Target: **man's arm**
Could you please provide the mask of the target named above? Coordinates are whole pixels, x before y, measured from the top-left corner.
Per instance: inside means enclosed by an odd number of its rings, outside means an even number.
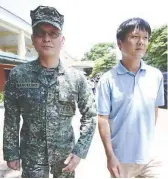
[[[5,116],[4,121],[3,140],[3,145],[4,161],[5,159],[8,163],[8,164],[13,161],[15,162],[17,166],[12,167],[8,166],[13,169],[18,169],[18,162],[15,161],[18,161],[20,159],[19,154],[19,137],[20,119],[20,113],[19,106],[18,108],[16,97],[17,99],[15,81],[13,70],[11,72],[5,86],[4,97]]]
[[[100,136],[102,140],[104,147],[107,158],[107,167],[110,173],[113,177],[115,177],[119,178],[121,175],[121,166],[119,161],[116,157],[114,153],[112,148],[111,137],[110,128],[108,120],[108,116],[100,115],[98,115],[98,125]]]
[[[95,131],[96,123],[96,109],[94,97],[91,89],[88,84],[87,80],[82,73],[79,79],[80,79],[78,85],[78,92],[79,90],[78,97],[78,102],[77,100],[79,110],[82,116],[80,122],[81,122],[80,131],[80,136],[77,142],[72,151],[72,152],[65,161],[65,162],[63,163],[68,164],[67,167],[64,168],[63,171],[70,171],[70,172],[74,170],[78,164],[80,160],[80,158],[86,158],[93,136]]]
[[[100,135],[101,138],[104,146],[105,151],[107,158],[111,158],[114,155],[112,147],[111,140],[110,128],[108,120],[108,116],[98,115],[98,127]]]
[[[110,120],[109,117],[111,113],[112,107],[112,99],[111,95],[112,87],[109,82],[109,78],[111,78],[111,74],[107,73],[105,73],[101,78],[97,86],[96,93],[96,103],[98,118],[98,125],[100,136],[102,140],[107,158],[107,167],[110,173],[113,177],[120,177],[121,175],[121,168],[120,163],[116,157],[113,151],[111,139],[111,135],[109,121]]]
[[[155,126],[158,118],[158,106],[163,106],[164,104],[164,87],[163,80],[163,76],[160,71],[159,85],[158,92],[157,90],[157,95],[155,103]]]
[[[80,129],[80,136],[73,150],[73,153],[81,158],[85,158],[88,152],[95,130],[96,124],[96,109],[94,96],[90,87],[88,84],[87,80],[84,75],[81,74],[80,79],[78,85],[78,92],[79,90],[78,97],[78,102],[77,100],[79,110],[82,116],[80,120],[81,124]]]

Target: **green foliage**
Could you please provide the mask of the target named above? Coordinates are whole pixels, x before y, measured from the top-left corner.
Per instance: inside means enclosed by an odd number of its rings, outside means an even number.
[[[110,52],[110,50],[115,48],[115,44],[111,43],[99,43],[95,45],[94,45],[89,52],[85,53],[83,59],[82,57],[82,61],[87,61],[85,60],[94,61],[104,56],[108,53]]]
[[[81,60],[86,60],[95,61],[95,66],[93,67],[92,74],[90,75],[91,79],[93,77],[98,77],[103,73],[107,71],[113,66],[116,64],[116,56],[114,52],[113,54],[113,50],[115,50],[115,44],[111,43],[99,43],[95,45],[91,48],[90,52],[86,53],[85,54],[83,59]]]
[[[93,67],[92,74],[89,76],[94,77],[98,77],[102,75],[104,73],[112,68],[116,63],[116,55],[114,54],[106,54],[106,55],[100,58],[95,61],[95,66]]]
[[[157,29],[154,29],[151,36],[149,44],[147,51],[147,55],[144,58],[144,59],[148,64],[153,66],[161,70],[162,71],[167,71],[167,56],[168,52],[167,45],[167,26],[165,25]]]
[[[4,100],[4,96],[2,92],[0,92],[0,102],[1,104]]]

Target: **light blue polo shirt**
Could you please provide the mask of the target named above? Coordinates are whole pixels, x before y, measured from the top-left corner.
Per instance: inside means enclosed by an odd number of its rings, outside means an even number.
[[[164,105],[164,98],[163,77],[161,72],[157,69],[147,65],[141,59],[141,66],[139,70],[136,75],[129,71],[122,65],[121,61],[114,67],[109,71],[104,74],[99,81],[96,92],[96,96],[97,114],[104,115],[109,115],[109,121],[111,133],[111,138],[113,150],[115,154],[121,163],[130,163],[147,164],[150,159],[150,155],[151,145],[153,141],[154,136],[155,122],[155,106],[160,106]]]

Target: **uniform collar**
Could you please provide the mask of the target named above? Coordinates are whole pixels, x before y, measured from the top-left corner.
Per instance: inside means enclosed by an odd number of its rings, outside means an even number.
[[[55,68],[55,74],[54,72],[55,78],[53,78],[48,84],[48,81],[46,77],[46,72],[45,68],[41,66],[39,59],[38,59],[36,60],[32,63],[32,70],[36,73],[37,77],[37,78],[42,84],[46,86],[50,86],[57,83],[57,79],[56,76],[63,75],[65,74],[65,69],[61,61],[60,60],[57,68]]]
[[[39,58],[35,60],[32,65],[32,70],[38,73],[42,73],[40,72],[44,71],[44,67],[41,66]],[[62,76],[65,72],[65,69],[63,65],[61,60],[59,60],[59,63],[57,69],[56,67],[56,72],[57,70],[58,74],[62,74]]]

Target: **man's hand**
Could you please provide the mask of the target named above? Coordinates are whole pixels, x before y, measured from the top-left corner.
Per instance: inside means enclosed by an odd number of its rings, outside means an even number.
[[[20,160],[15,160],[13,161],[7,161],[7,166],[12,169],[15,170],[20,170]]]
[[[64,171],[71,172],[75,170],[75,169],[79,163],[80,162],[80,158],[74,154],[71,153],[64,162],[64,164],[68,165],[64,168],[61,170]]]
[[[121,174],[121,165],[119,161],[114,154],[112,157],[107,159],[107,166],[109,171],[112,176],[113,177],[118,178],[122,177]]]

